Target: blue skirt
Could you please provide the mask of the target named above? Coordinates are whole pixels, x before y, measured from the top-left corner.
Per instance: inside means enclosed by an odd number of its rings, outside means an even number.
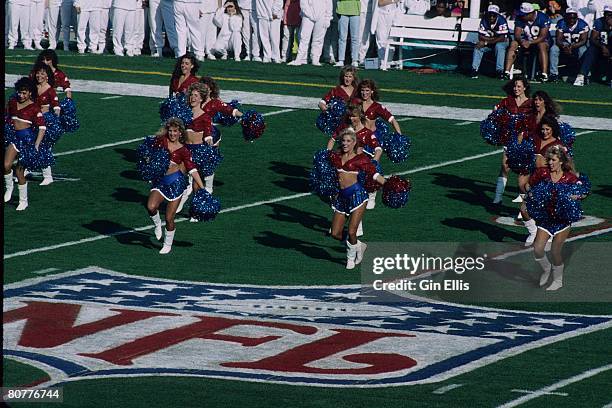
[[[332,209],[337,212],[344,214],[348,216],[355,210],[368,201],[368,194],[364,187],[360,183],[356,183],[346,188],[341,190],[332,203]]]
[[[168,201],[174,201],[181,198],[183,191],[187,188],[188,182],[187,177],[180,171],[178,171],[169,175],[166,175],[154,183],[153,187],[150,191],[157,191]]]
[[[559,233],[565,230],[566,229],[571,227],[571,224],[566,223],[562,223],[551,221],[547,221],[542,223],[537,224],[538,228],[543,230],[551,236],[554,236]]]

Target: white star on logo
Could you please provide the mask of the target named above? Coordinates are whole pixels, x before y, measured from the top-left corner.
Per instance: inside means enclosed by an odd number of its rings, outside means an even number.
[[[544,328],[543,326],[538,325],[528,326],[522,325],[508,324],[509,327],[512,328],[520,330],[532,331],[538,333],[543,330],[550,331],[555,329]]]
[[[32,291],[25,293],[24,296],[38,296],[42,297],[53,298],[61,293],[60,291],[47,292],[41,291]]]
[[[99,289],[94,287],[90,287],[86,285],[53,285],[52,289],[63,290],[67,290],[71,291],[80,292],[83,290],[88,289]]]
[[[494,312],[466,312],[466,317],[479,318],[485,318],[495,320],[499,317],[514,317],[510,315],[505,315],[500,313]]]
[[[554,325],[558,327],[562,327],[569,324],[580,325],[581,323],[574,322],[568,321],[564,319],[553,319],[537,318],[533,318],[533,323]]]
[[[444,323],[450,323],[450,324],[454,323],[459,324],[463,324],[471,327],[475,324],[486,324],[486,322],[479,321],[475,319],[443,319],[445,320],[441,322]]]
[[[148,291],[136,291],[121,290],[113,292],[113,294],[127,296],[132,296],[142,298],[153,295],[155,296],[159,296],[162,294],[157,294],[147,290]]]
[[[351,300],[355,300],[359,298],[360,294],[360,292],[341,293],[342,292],[326,292],[326,293],[328,297],[337,298],[346,298]]]
[[[426,325],[419,325],[418,328],[424,330],[436,331],[442,333],[446,334],[451,330],[459,330],[461,329],[453,328],[449,325],[430,326]]]
[[[520,334],[516,331],[510,332],[489,332],[491,331],[485,333],[484,336],[499,337],[505,337],[513,340],[517,337],[529,337],[529,335],[525,334]]]
[[[214,289],[207,289],[208,293],[208,294],[215,295],[223,295],[227,296],[236,297],[239,295],[250,295],[257,294],[254,292],[249,292],[243,291],[239,289],[232,289],[234,290],[228,289],[224,290]]]
[[[152,305],[152,307],[167,308],[177,309],[181,309],[181,310],[189,304],[188,302],[177,302],[173,303],[169,302],[168,303],[162,302],[155,302],[155,305]]]
[[[176,289],[188,289],[191,287],[179,286],[181,285],[167,284],[155,284],[145,283],[140,286],[141,289],[156,289],[168,291],[172,291]]]
[[[84,278],[79,280],[80,283],[88,284],[95,284],[104,286],[108,286],[113,284],[116,283],[118,284],[123,283],[129,283],[126,281],[121,281],[113,279],[98,279],[100,280],[94,279],[88,279]]]

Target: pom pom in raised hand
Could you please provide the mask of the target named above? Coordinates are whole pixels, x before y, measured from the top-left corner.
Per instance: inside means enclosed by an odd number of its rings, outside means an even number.
[[[375,122],[375,129],[374,133],[380,144],[384,150],[385,145],[391,136],[392,134],[391,128],[387,122],[379,118],[377,118]]]
[[[316,123],[317,128],[325,134],[331,136],[338,128],[342,122],[346,113],[346,103],[340,98],[333,97],[329,102],[326,110],[321,112],[317,118]]]
[[[144,181],[154,181],[163,177],[167,171],[170,164],[170,157],[167,150],[157,145],[155,137],[150,136],[145,138],[145,140],[137,149],[137,169]]]
[[[411,189],[411,182],[398,176],[393,176],[387,179],[383,187],[383,204],[391,208],[397,209],[405,206],[408,201]]]
[[[507,145],[506,153],[507,157],[507,163],[510,169],[515,173],[524,175],[531,174],[535,168],[535,148],[532,140],[527,138],[523,139],[521,143],[519,143],[518,139],[515,135]]]
[[[559,122],[559,138],[562,143],[568,150],[568,154],[573,157],[573,145],[575,141],[576,137],[576,133],[574,129],[568,124],[563,122]]]
[[[190,216],[197,219],[199,221],[212,221],[221,210],[221,205],[220,200],[204,189],[199,189],[194,195],[190,210]]]
[[[213,122],[219,124],[223,126],[232,126],[236,124],[239,120],[239,118],[232,115],[233,114],[226,115],[221,112],[217,112],[213,118]],[[233,100],[226,104],[230,106],[234,109],[241,110],[241,105],[238,100]]]
[[[242,117],[242,124],[243,136],[245,141],[252,142],[257,139],[261,137],[266,127],[265,121],[263,115],[254,110],[247,110]]]
[[[80,124],[76,114],[76,105],[71,98],[65,98],[59,103],[60,109],[60,122],[64,132],[70,133],[76,131],[80,128]]]
[[[400,163],[404,161],[408,158],[411,146],[411,142],[410,138],[404,135],[397,133],[393,133],[390,135],[386,136],[386,140],[385,140],[383,145],[383,149],[390,161],[394,163]]]
[[[331,196],[335,196],[339,192],[337,171],[336,170],[331,163],[329,158],[330,150],[322,149],[315,153],[313,160],[313,167],[309,176],[309,184],[312,192],[323,198],[327,198]]]
[[[496,146],[506,145],[510,140],[513,131],[519,132],[527,130],[527,124],[525,115],[521,114],[512,114],[505,108],[495,109],[487,118],[480,123],[480,133],[486,143]]]
[[[191,152],[192,160],[196,165],[199,173],[201,177],[206,177],[214,174],[217,168],[223,160],[223,157],[219,150],[207,144],[198,144],[194,145],[186,145]]]
[[[174,96],[167,98],[160,104],[159,112],[162,123],[165,123],[169,119],[173,117],[180,118],[186,126],[192,123],[193,119],[193,114],[191,109],[187,103],[186,97],[182,92]]]

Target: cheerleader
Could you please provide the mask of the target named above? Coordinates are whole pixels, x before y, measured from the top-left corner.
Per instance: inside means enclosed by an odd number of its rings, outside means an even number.
[[[198,81],[196,74],[198,72],[199,66],[198,62],[193,54],[188,53],[177,59],[172,76],[169,89],[169,97],[175,96],[180,93],[186,94],[190,85]]]
[[[366,126],[374,132],[376,129],[375,121],[379,117],[389,122],[397,133],[401,134],[401,129],[399,124],[390,111],[383,105],[378,102],[379,100],[378,88],[374,80],[368,79],[364,79],[358,85],[356,93],[357,97],[354,101],[355,103],[360,105],[362,108],[366,117]]]
[[[346,219],[349,218],[347,245],[347,258],[346,269],[352,269],[361,262],[367,245],[357,239],[357,229],[364,215],[366,204],[368,200],[368,195],[365,189],[358,181],[358,171],[365,171],[367,177],[371,177],[379,183],[384,184],[386,179],[376,172],[376,167],[366,155],[358,153],[357,137],[353,129],[345,129],[340,134],[341,147],[336,151],[330,153],[331,164],[337,169],[340,192],[333,201],[332,206],[334,212],[331,235],[338,240],[342,240],[343,230]]]
[[[342,131],[350,126],[356,133],[358,148],[358,153],[363,153],[369,156],[378,162],[382,154],[382,148],[376,136],[373,131],[365,126],[367,119],[361,107],[356,105],[349,105],[347,109],[347,121],[343,124],[340,127],[333,137],[332,136],[328,142],[327,149],[332,150],[339,135]],[[375,199],[375,193],[371,193],[369,199]]]
[[[526,79],[519,77],[515,77],[505,84],[502,89],[506,92],[507,96],[499,104],[495,106],[494,110],[505,108],[512,114],[517,114],[521,113],[526,115],[528,124],[534,108],[533,101],[530,97],[530,85]],[[507,181],[509,170],[507,163],[507,156],[505,151],[502,156],[502,162],[496,185],[495,196],[493,200],[493,204],[501,204],[503,195]]]
[[[59,69],[58,64],[58,57],[55,51],[50,49],[42,51],[38,56],[34,66],[38,66],[41,62],[50,67],[53,74],[53,85],[57,92],[57,88],[61,88],[66,93],[66,97],[72,99],[72,94],[71,87],[69,79],[63,71]],[[30,77],[34,78],[33,73],[31,73]]]
[[[562,282],[564,266],[562,255],[563,244],[569,236],[571,223],[555,222],[553,215],[552,220],[537,222],[537,234],[533,245],[535,261],[541,266],[543,273],[540,278],[540,286],[545,286],[548,282],[552,271],[552,281],[546,290],[556,290],[562,287]],[[547,148],[545,155],[547,167],[538,168],[530,178],[527,187],[528,192],[540,182],[549,182],[557,185],[564,184],[582,184],[577,176],[572,162],[566,151],[561,146],[555,145]],[[552,266],[545,253],[545,247],[549,237],[552,237],[551,253],[552,257]],[[574,200],[584,199],[585,195],[571,195],[569,199]],[[526,200],[531,200],[529,192]]]
[[[346,103],[352,100],[355,96],[358,80],[357,71],[355,67],[350,66],[346,66],[341,69],[337,86],[331,89],[320,101],[318,105],[322,111],[327,111],[327,105],[332,98],[340,98]]]
[[[562,143],[560,139],[560,129],[557,120],[552,116],[543,116],[540,122],[538,132],[530,135],[534,143],[535,163],[535,167],[536,171],[547,167],[547,160],[545,157],[546,151],[553,146],[557,146],[567,152],[566,148]],[[525,246],[531,246],[536,238],[537,228],[535,221],[529,215],[523,201],[520,211],[525,227],[529,230],[529,235],[525,242]],[[522,192],[526,191],[530,176],[521,174],[519,177],[519,188]]]
[[[175,233],[175,217],[182,193],[188,183],[181,169],[184,167],[191,176],[198,187],[202,188],[202,181],[192,160],[190,152],[184,145],[186,138],[186,130],[182,120],[172,117],[157,134],[156,144],[166,149],[170,155],[170,164],[163,178],[154,184],[147,201],[147,210],[155,227],[155,236],[160,241],[162,237],[162,228],[159,207],[163,202],[167,201],[165,217],[166,225],[164,241],[160,254],[170,253]]]
[[[212,20],[220,30],[212,50],[213,54],[219,54],[222,60],[226,60],[228,56],[228,52],[233,50],[235,61],[240,62],[241,45],[242,41],[241,33],[243,22],[243,17],[236,0],[227,0],[223,6],[216,11]]]
[[[37,87],[37,95],[36,102],[39,106],[44,116],[52,110],[52,113],[58,117],[60,113],[59,99],[54,88],[54,77],[50,67],[44,64],[40,64],[35,66],[34,70]],[[42,168],[43,181],[39,185],[44,186],[51,184],[54,181],[52,176],[51,165],[55,163],[51,151],[53,143],[47,143],[43,148],[41,145],[41,150],[47,150],[46,154],[44,155],[45,159],[39,163]]]
[[[23,159],[28,150],[32,152],[33,147],[37,151],[43,139],[46,129],[44,119],[39,106],[35,102],[37,95],[37,86],[30,78],[24,77],[15,82],[16,99],[11,98],[8,103],[7,110],[9,123],[15,128],[15,137],[5,149],[4,164],[4,175],[5,187],[4,202],[10,201],[14,187],[12,166],[16,158],[20,159],[16,166],[15,172],[18,180],[19,202],[16,211],[24,211],[28,206],[28,199],[27,184],[24,172],[28,164]],[[38,127],[38,135],[34,136],[34,127]]]

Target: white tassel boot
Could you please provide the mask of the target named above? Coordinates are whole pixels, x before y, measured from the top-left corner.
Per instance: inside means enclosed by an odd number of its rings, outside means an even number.
[[[171,251],[175,233],[176,230],[170,231],[169,232],[166,228],[165,232],[165,236],[163,246],[161,250],[158,252],[161,254],[167,254]]]
[[[493,202],[494,204],[498,204],[502,202],[503,192],[504,194],[506,184],[507,182],[507,178],[505,177],[498,177],[496,185],[495,196]]]
[[[537,227],[535,221],[536,220],[531,219],[527,221],[524,221],[524,226],[528,229],[529,235],[526,240],[524,244],[525,247],[531,246],[535,240],[537,233]]]
[[[543,272],[541,276],[540,275],[539,286],[541,287],[545,286],[549,279],[551,272],[552,265],[551,264],[546,255],[543,256],[545,257],[538,259],[537,257],[535,260],[540,266],[541,267]]]
[[[363,236],[364,234],[362,222],[361,220],[360,222],[357,229],[356,234],[357,237]]]
[[[367,248],[367,246],[365,243],[358,240],[357,243],[357,250],[355,260],[355,264],[357,265],[361,263],[363,259],[364,254]]]
[[[347,253],[347,258],[346,269],[354,269],[356,264],[355,259],[357,254],[357,250],[359,245],[359,241],[358,243],[354,245],[347,241],[346,242],[347,248],[346,255]]]
[[[5,174],[4,177],[5,189],[4,198],[4,202],[8,202],[11,199],[14,188],[13,171],[11,170],[10,174]]]
[[[369,196],[368,201],[366,205],[366,209],[374,209],[376,204],[376,197],[377,193],[375,190],[373,193],[369,193]]]
[[[206,192],[207,190],[211,195],[213,192],[213,186],[214,174],[211,175],[204,178]]]
[[[150,216],[150,217],[154,224],[155,228],[155,236],[157,240],[161,240],[162,236],[162,226],[161,221],[160,214],[158,211],[154,216]]]
[[[50,184],[54,182],[52,175],[51,167],[50,166],[45,168],[42,171],[43,179],[41,183],[40,184],[41,186],[45,186]]]
[[[18,185],[19,199],[19,204],[16,209],[17,211],[21,211],[25,210],[28,206],[28,196],[27,183],[23,185]]]
[[[552,272],[553,280],[550,286],[545,289],[548,291],[554,291],[560,289],[563,285],[563,281],[562,283],[563,278],[564,264],[562,264],[557,266],[555,265],[552,266]]]

